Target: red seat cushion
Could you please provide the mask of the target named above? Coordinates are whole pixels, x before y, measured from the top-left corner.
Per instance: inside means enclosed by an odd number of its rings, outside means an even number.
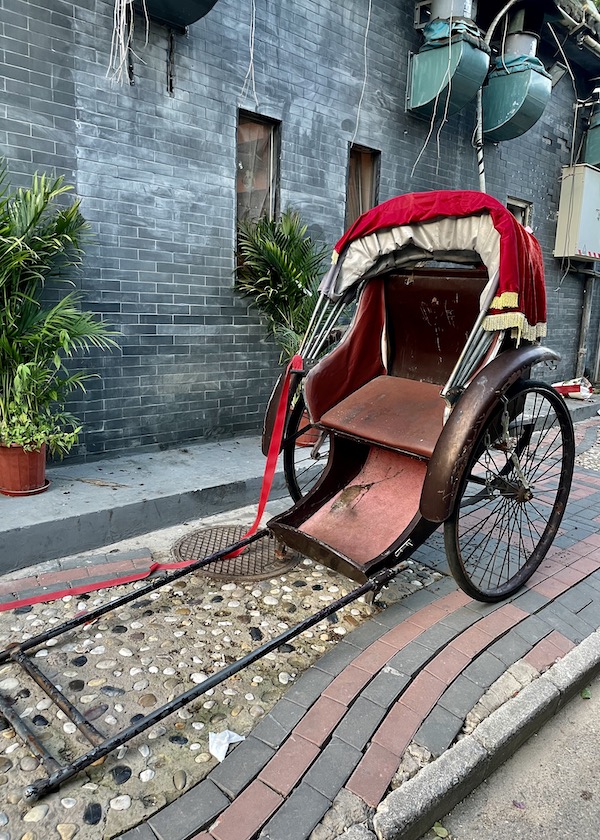
[[[393,449],[430,458],[442,429],[445,401],[440,395],[440,385],[392,376],[383,375],[373,379],[351,394],[323,415],[319,425],[337,432]]]

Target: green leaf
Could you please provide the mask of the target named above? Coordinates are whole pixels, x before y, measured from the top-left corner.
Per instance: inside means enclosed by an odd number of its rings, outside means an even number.
[[[433,831],[436,836],[442,838],[446,838],[450,835],[448,831],[440,822],[436,822],[433,827]]]
[[[589,687],[585,687],[580,693],[580,695],[582,699],[587,700],[591,699],[591,692]]]

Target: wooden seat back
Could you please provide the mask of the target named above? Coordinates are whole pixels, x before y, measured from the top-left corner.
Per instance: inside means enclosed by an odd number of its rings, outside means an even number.
[[[481,293],[488,279],[485,269],[452,268],[448,269],[416,269],[407,273],[390,275],[385,282],[386,325],[388,348],[387,370],[389,375],[444,385],[448,379],[463,349],[479,313]]]

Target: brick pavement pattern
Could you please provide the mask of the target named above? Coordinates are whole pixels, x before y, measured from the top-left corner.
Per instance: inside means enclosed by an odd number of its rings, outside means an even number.
[[[408,746],[415,742],[436,757],[444,753],[457,737],[468,714],[493,683],[520,659],[542,672],[600,626],[600,477],[594,472],[577,469],[570,501],[561,530],[547,557],[526,586],[509,601],[489,605],[470,600],[449,577],[387,608],[348,636],[303,675],[246,739],[201,783],[148,820],[146,824],[121,835],[121,840],[165,838],[167,825],[169,840],[306,840],[344,787],[375,808],[386,794]],[[584,441],[588,425],[595,430],[595,422],[578,425],[578,444]],[[432,552],[425,549],[421,557],[431,560]]]

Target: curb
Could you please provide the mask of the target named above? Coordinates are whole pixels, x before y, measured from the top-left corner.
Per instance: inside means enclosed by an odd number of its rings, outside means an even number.
[[[516,696],[490,715],[474,732],[461,740],[439,758],[425,767],[413,778],[387,796],[378,807],[373,823],[378,840],[417,840],[496,770],[532,735],[567,703],[600,672],[600,631],[595,631],[542,676],[527,686]]]

